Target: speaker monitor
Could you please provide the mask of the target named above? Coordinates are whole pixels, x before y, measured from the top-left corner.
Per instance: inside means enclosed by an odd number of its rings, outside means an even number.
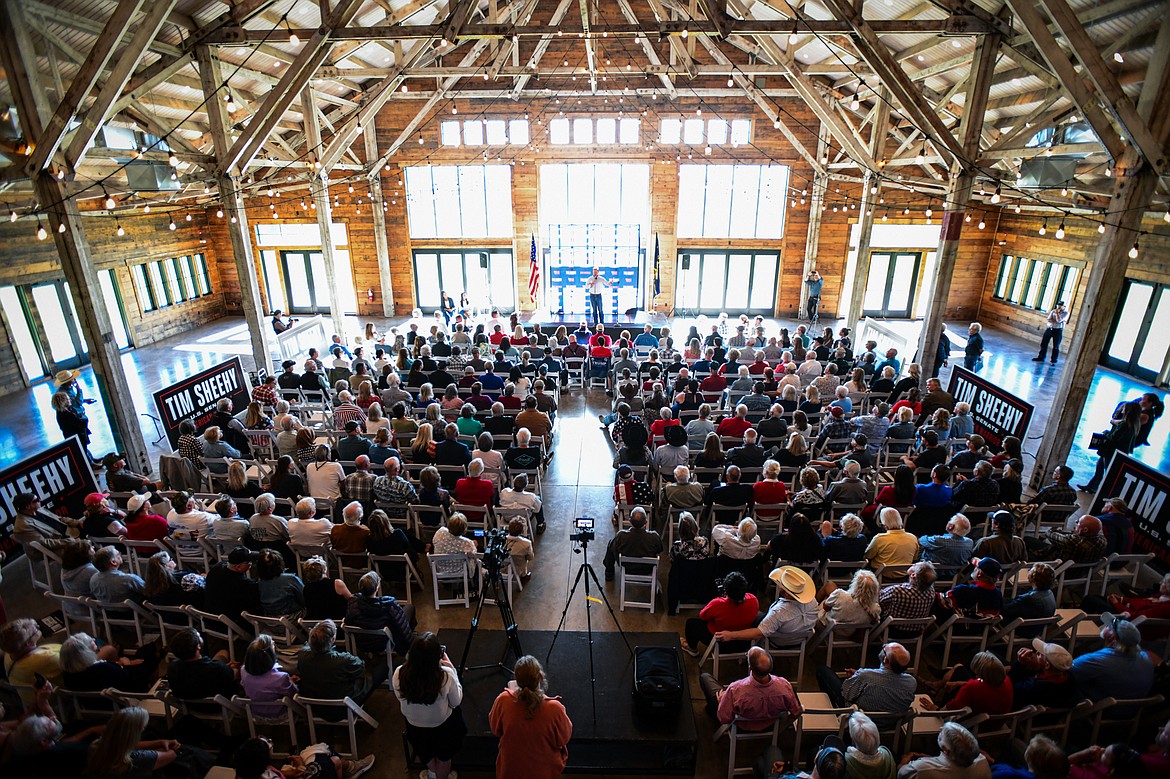
[[[489,259],[487,253],[480,253],[479,257],[480,267],[487,270],[489,263]]]
[[[683,255],[681,262],[681,267],[684,272],[690,270],[691,260],[689,255]]]

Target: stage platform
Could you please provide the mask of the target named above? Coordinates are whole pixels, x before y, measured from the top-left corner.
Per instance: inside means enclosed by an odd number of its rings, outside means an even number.
[[[650,721],[635,714],[632,697],[633,659],[617,632],[594,632],[593,654],[597,673],[595,717],[591,699],[587,632],[564,632],[559,635],[551,659],[545,661],[554,633],[546,631],[520,631],[520,642],[525,653],[538,657],[549,676],[549,695],[560,696],[573,724],[573,736],[568,747],[568,773],[693,775],[697,733],[691,698],[699,693],[687,694],[675,717]],[[488,717],[492,704],[512,676],[502,669],[468,670],[463,677],[463,713],[469,731],[462,749],[455,759],[456,768],[490,772],[494,769],[498,740],[490,731]],[[499,663],[505,644],[505,632],[480,630],[476,634],[467,666]],[[469,632],[464,629],[442,629],[438,635],[452,661],[458,664]],[[631,646],[679,646],[678,633],[626,633]],[[509,665],[516,659],[510,656],[504,662]]]
[[[669,326],[670,320],[660,312],[648,312],[640,309],[630,316],[619,315],[615,321],[607,321],[605,325],[606,333],[613,338],[617,337],[622,330],[629,330],[632,335],[637,335],[647,323],[652,325],[657,336],[662,326]],[[563,325],[571,333],[585,320],[593,330],[592,319],[583,315],[561,314],[542,307],[521,318],[526,325],[539,324],[544,331],[550,334]]]

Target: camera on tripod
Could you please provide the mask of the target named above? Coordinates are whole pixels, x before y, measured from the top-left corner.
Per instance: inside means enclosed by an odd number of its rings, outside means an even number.
[[[589,542],[595,540],[595,519],[588,517],[580,517],[575,519],[574,526],[578,532],[569,535],[570,541],[581,542]]]
[[[484,542],[483,565],[489,575],[497,573],[501,570],[511,554],[507,541],[507,531],[501,528],[486,530],[483,535]]]

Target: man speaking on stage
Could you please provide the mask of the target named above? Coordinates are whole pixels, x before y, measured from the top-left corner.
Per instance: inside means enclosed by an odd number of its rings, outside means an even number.
[[[612,282],[601,276],[598,267],[593,267],[592,276],[587,280],[586,285],[590,298],[591,307],[594,320],[594,324],[603,324],[603,295],[605,287],[612,286]]]

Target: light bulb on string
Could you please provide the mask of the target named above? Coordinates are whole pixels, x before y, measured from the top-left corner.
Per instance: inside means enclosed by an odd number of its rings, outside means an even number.
[[[790,46],[794,46],[799,42],[798,31],[798,25],[794,22],[793,30],[790,34],[788,38],[788,42]]]
[[[1098,230],[1097,230],[1099,234],[1104,234],[1106,229],[1104,224],[1103,222],[1098,225]]]
[[[103,192],[105,195],[104,205],[107,210],[113,210],[116,206],[116,201],[108,193],[103,190]]]
[[[230,222],[233,224],[237,224],[237,218],[233,213],[230,218]]]
[[[188,212],[186,213],[185,214],[185,221],[189,221],[188,222],[192,221],[192,215]]]
[[[927,207],[924,212],[926,217],[928,218],[932,217],[933,211],[929,203],[928,203]]]
[[[222,207],[223,206],[218,206],[217,209],[216,214],[217,218],[223,218],[224,214]]]
[[[1063,240],[1065,236],[1065,221],[1062,219],[1055,233],[1055,237],[1059,240]]]
[[[1061,191],[1061,195],[1062,197],[1066,197],[1068,196],[1068,192],[1067,185],[1063,186],[1062,187]]]
[[[998,184],[995,191],[991,197],[989,201],[993,204],[997,204],[1001,202],[1001,188]]]
[[[1047,233],[1047,219],[1045,218],[1042,225],[1038,230],[1038,234],[1042,236]]]
[[[123,227],[120,223],[120,221],[117,222],[116,234],[120,237],[125,236],[125,231]]]
[[[1021,214],[1021,206],[1017,203],[1014,208],[1014,212],[1017,214]]]
[[[1163,221],[1170,223],[1170,210],[1169,210],[1164,214]]]
[[[47,237],[47,231],[45,230],[38,217],[37,227],[36,232],[36,236],[39,240],[44,241]]]
[[[10,210],[10,222],[16,222],[18,218],[18,216],[15,210]]]
[[[149,214],[151,211],[151,206],[148,202],[146,205],[145,203],[143,210],[144,214]]]
[[[177,229],[177,226],[173,219],[173,217],[171,217],[168,226],[169,230],[174,231]]]
[[[1131,259],[1137,259],[1139,252],[1139,244],[1136,240],[1132,247],[1128,253],[1128,257]]]
[[[851,111],[858,111],[860,108],[860,102],[859,95],[855,93],[852,98],[850,105]]]
[[[680,35],[683,39],[687,39],[689,36],[689,30],[684,26],[681,31]]]
[[[63,221],[59,222],[57,232],[60,234],[64,234],[66,230],[66,227]]]

